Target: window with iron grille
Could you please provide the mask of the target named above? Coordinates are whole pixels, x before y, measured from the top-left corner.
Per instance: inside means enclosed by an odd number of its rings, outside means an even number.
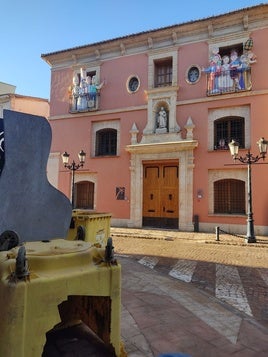
[[[86,209],[93,209],[94,205],[94,183],[89,181],[82,181],[75,184],[75,208]]]
[[[155,87],[159,87],[172,85],[172,58],[167,59],[155,61],[154,63],[155,67]]]
[[[225,179],[219,180],[214,182],[214,213],[223,214],[245,214],[245,182],[241,180],[231,179]]]
[[[117,130],[113,129],[102,129],[96,132],[96,146],[95,155],[98,156],[113,156],[117,154]]]
[[[226,117],[215,120],[214,125],[214,150],[224,149],[228,150],[228,144],[233,140],[238,142],[240,148],[245,148],[245,121],[243,117]]]

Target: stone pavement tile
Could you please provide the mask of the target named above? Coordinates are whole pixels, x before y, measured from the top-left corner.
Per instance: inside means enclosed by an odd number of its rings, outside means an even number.
[[[253,323],[246,320],[243,320],[241,324],[240,333],[239,335],[238,342],[242,345],[252,349],[253,350],[257,353],[266,352],[267,356],[268,354],[268,334],[267,329],[264,328],[256,323],[256,325],[253,324]]]
[[[232,357],[267,357],[267,352],[263,353],[256,353],[255,351],[247,349],[241,349],[241,350],[232,355]]]
[[[217,347],[209,343],[210,340],[217,338],[220,336],[214,329],[207,325],[196,317],[189,311],[182,317],[178,314],[176,314],[174,306],[172,309],[172,314],[170,314],[169,306],[170,298],[163,296],[158,296],[156,299],[159,304],[161,297],[163,301],[167,300],[165,309],[158,309],[156,304],[149,307],[150,313],[146,313],[146,309],[143,309],[142,314],[142,323],[140,324],[141,313],[138,308],[131,309],[131,313],[139,328],[142,335],[146,336],[148,342],[155,354],[156,357],[159,352],[172,351],[169,349],[173,346],[175,352],[189,352],[189,348],[191,353],[197,350],[197,342],[202,345],[204,350],[207,349],[212,356],[217,351]],[[153,301],[153,294],[144,293],[144,300]],[[150,314],[153,314],[155,318],[155,322],[151,324],[147,322],[152,320]],[[141,293],[134,294],[133,294],[131,299],[135,299],[137,294],[141,298]],[[173,303],[170,305],[180,305],[179,303]],[[234,352],[236,349],[232,347],[231,351]],[[193,346],[193,340],[197,341]]]
[[[143,357],[156,356],[162,353],[187,353],[194,357],[222,357],[231,356],[242,357],[261,356],[267,348],[267,329],[258,325],[254,325],[251,319],[244,314],[225,304],[202,290],[197,289],[193,286],[183,282],[177,281],[169,277],[162,276],[130,259],[122,262],[122,305],[128,312],[136,326],[134,335],[131,339],[127,334],[124,336],[126,347],[131,345],[130,352],[137,353],[137,357],[147,349]],[[139,344],[144,350],[139,349]],[[138,329],[140,335],[136,334]],[[141,337],[143,342],[139,343]],[[138,284],[133,284],[134,280]],[[133,273],[128,274],[129,270]],[[246,337],[250,334],[251,338]]]
[[[128,356],[138,356],[146,356],[150,357],[154,355],[152,355],[150,347],[147,342],[145,338],[141,333],[139,328],[132,316],[127,309],[126,310],[122,304],[121,323],[121,337],[124,344],[125,351],[127,352]]]
[[[217,356],[222,357],[226,357],[225,351],[219,351],[215,346],[210,346],[201,339],[196,336],[185,335],[185,337],[179,338],[175,340],[158,339],[151,341],[151,345],[155,356],[157,356],[161,353],[184,353],[194,357],[209,357],[209,356],[213,357]]]

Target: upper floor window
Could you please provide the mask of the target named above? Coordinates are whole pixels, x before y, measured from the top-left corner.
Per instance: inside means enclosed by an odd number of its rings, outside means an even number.
[[[211,95],[243,91],[251,90],[252,86],[251,77],[251,65],[256,62],[256,57],[252,51],[253,41],[248,40],[245,44],[241,43],[220,47],[214,46],[211,50],[208,67],[203,69],[206,74],[207,72],[207,95]]]
[[[126,86],[127,86],[127,89],[129,93],[136,93],[140,87],[140,80],[138,76],[137,75],[133,75],[128,78]]]
[[[231,179],[225,179],[219,180],[214,182],[214,214],[245,214],[245,182],[241,180]]]
[[[96,132],[96,140],[95,155],[98,156],[115,156],[117,153],[117,130],[113,129],[101,129]]]
[[[73,113],[80,112],[84,112],[98,109],[99,105],[99,97],[100,91],[104,84],[105,83],[98,83],[96,70],[88,71],[81,67],[80,72],[75,73],[73,77],[73,83],[70,89],[70,112]]]
[[[240,148],[245,148],[245,121],[243,117],[232,117],[226,117],[218,119],[214,121],[214,150],[223,149],[228,149],[228,144],[233,139],[239,143]]]
[[[154,62],[155,68],[155,79],[154,84],[155,82],[155,87],[169,86],[172,85],[172,58],[167,58],[169,59],[164,59],[158,60]]]

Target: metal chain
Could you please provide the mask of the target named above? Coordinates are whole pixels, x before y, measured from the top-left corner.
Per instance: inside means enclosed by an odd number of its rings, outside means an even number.
[[[227,232],[219,228],[219,232],[221,232],[225,234],[239,238],[245,239],[247,237],[239,235],[232,233]]]
[[[238,238],[247,239],[245,238],[247,237],[236,234],[227,232],[219,228],[219,234],[220,232],[231,236],[233,236]],[[256,239],[257,242],[262,243],[267,243],[267,241],[266,240]]]

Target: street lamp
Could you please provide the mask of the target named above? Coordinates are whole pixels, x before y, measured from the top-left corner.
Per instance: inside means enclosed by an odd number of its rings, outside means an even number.
[[[267,152],[267,148],[268,142],[264,138],[260,138],[260,139],[257,143],[259,150],[260,154],[254,157],[249,150],[244,157],[238,155],[239,145],[236,141],[232,140],[229,144],[230,153],[234,160],[238,160],[243,164],[247,165],[248,172],[247,189],[248,202],[247,223],[247,234],[246,239],[248,243],[256,243],[256,238],[254,232],[254,224],[252,208],[252,200],[251,177],[251,165],[258,162],[261,159],[265,159]]]
[[[67,163],[69,162],[70,153],[69,155],[66,151],[62,154],[62,160],[65,168],[66,168],[72,171],[72,197],[71,201],[72,205],[72,208],[74,208],[74,189],[75,185],[74,180],[75,171],[77,170],[84,165],[85,161],[86,153],[82,150],[78,153],[79,163],[75,163],[74,159],[71,164]]]

